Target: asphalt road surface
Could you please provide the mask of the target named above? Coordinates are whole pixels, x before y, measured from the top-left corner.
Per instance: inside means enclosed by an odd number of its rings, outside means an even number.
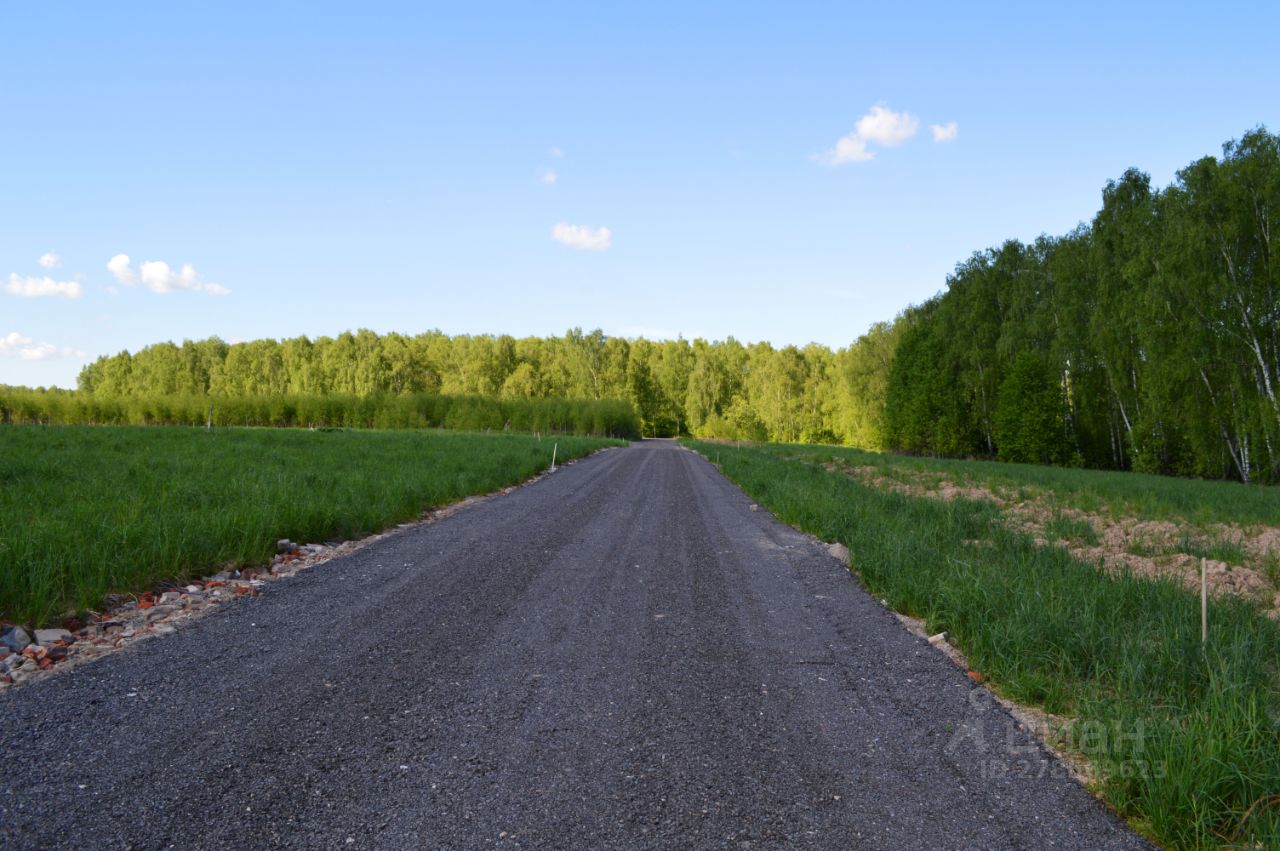
[[[595,455],[531,485],[324,564],[163,637],[0,697],[0,842],[4,848],[192,847],[457,848],[481,847],[1131,848],[1144,846],[941,654],[901,627],[819,543],[774,520],[701,458],[671,443],[647,442]]]

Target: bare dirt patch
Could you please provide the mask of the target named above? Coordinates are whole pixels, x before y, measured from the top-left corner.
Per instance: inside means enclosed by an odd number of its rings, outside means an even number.
[[[907,495],[948,501],[963,499],[992,502],[1001,509],[1010,527],[1028,534],[1042,546],[1059,546],[1106,571],[1152,578],[1168,578],[1194,590],[1199,590],[1201,558],[1205,564],[1210,594],[1238,596],[1258,603],[1271,617],[1280,619],[1280,528],[1260,526],[1245,527],[1228,524],[1201,526],[1181,522],[1145,520],[1132,516],[1111,517],[1057,504],[1053,492],[1028,486],[1005,489],[974,483],[959,483],[897,468],[890,474],[880,467],[848,465],[835,456],[823,467],[829,472],[845,474],[866,486]]]

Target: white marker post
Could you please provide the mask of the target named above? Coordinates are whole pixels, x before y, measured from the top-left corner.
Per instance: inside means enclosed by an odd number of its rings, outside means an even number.
[[[556,468],[556,454],[558,450],[558,441],[553,447],[553,457],[551,462],[551,466],[549,472],[555,472]]]
[[[1208,609],[1207,586],[1207,577],[1206,558],[1201,558],[1201,592],[1202,636],[1202,645],[1207,645],[1208,631]]]

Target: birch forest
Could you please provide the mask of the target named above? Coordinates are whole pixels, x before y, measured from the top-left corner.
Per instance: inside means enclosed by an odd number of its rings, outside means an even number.
[[[1274,482],[1280,479],[1280,303],[1280,138],[1259,128],[1225,145],[1221,158],[1206,157],[1186,166],[1164,190],[1153,188],[1148,175],[1132,169],[1104,187],[1101,208],[1092,221],[1061,237],[1043,236],[1029,244],[1013,241],[974,255],[955,269],[944,293],[904,313],[885,400],[885,443],[903,452],[951,456],[990,456],[1010,460],[1135,470],[1173,475]]]

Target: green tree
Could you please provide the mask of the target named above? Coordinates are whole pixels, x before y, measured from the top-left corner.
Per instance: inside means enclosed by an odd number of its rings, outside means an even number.
[[[1000,386],[994,422],[999,459],[1007,461],[1046,464],[1063,464],[1070,456],[1070,445],[1066,431],[1066,409],[1059,384],[1060,376],[1043,355],[1028,351],[1018,354]]]

